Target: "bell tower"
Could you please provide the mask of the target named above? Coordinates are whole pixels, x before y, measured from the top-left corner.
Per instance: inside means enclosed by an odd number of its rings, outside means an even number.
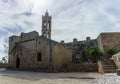
[[[49,39],[51,39],[51,15],[50,17],[48,11],[46,11],[45,15],[42,15],[42,35]]]

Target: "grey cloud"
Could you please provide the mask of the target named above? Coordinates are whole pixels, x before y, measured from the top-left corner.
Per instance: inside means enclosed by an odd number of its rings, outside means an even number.
[[[10,17],[13,19],[18,19],[24,16],[29,17],[33,15],[33,13],[32,13],[28,11],[29,12],[25,12],[17,14],[14,14]]]
[[[8,36],[8,32],[4,31],[0,31],[0,35],[1,37],[4,36],[4,38],[7,34]]]
[[[16,24],[15,26],[7,27],[3,27],[5,30],[10,32],[14,34],[18,34],[19,32],[23,31],[21,27],[21,26]]]
[[[43,15],[46,10],[48,10],[50,14],[51,16],[52,14],[52,37],[53,39],[58,41],[63,40],[68,41],[72,41],[73,38],[77,38],[80,40],[86,39],[85,38],[86,36],[90,36],[95,39],[100,32],[113,31],[120,31],[120,24],[119,26],[120,21],[119,16],[120,18],[119,11],[119,5],[118,5],[120,2],[119,0],[112,1],[112,0],[87,0],[52,0],[46,1],[45,5],[44,6],[40,6],[40,1],[28,0],[4,0],[0,1],[0,21],[1,19],[0,28],[0,35],[2,36],[5,34],[3,33],[8,33],[8,35],[15,34],[17,34],[21,32],[27,32],[35,30],[39,32],[40,34],[41,30],[41,15]],[[4,39],[8,37],[6,35],[3,39],[3,41],[5,41]],[[5,42],[0,42],[0,46],[1,45]],[[4,29],[1,28],[5,27],[4,28]],[[43,1],[45,0],[40,0]]]

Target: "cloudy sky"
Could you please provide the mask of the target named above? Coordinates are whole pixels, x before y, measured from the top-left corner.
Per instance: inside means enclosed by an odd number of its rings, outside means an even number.
[[[52,39],[56,40],[57,41],[65,40],[65,42],[69,42],[72,41],[73,38],[77,38],[79,40],[83,40],[88,36],[89,36],[94,39],[95,38],[99,35],[100,32],[120,32],[120,0],[0,0],[0,35],[1,39],[0,44],[0,51],[1,57],[7,55],[6,52],[6,47],[8,47],[8,37],[12,35],[20,35],[21,32],[29,32],[34,30],[38,31],[41,36],[41,16],[43,16],[47,9],[49,13],[52,17]]]

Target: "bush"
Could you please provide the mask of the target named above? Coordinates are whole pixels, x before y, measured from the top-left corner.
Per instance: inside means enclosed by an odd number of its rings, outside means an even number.
[[[96,60],[100,60],[101,56],[103,56],[103,54],[98,47],[94,46],[93,46],[91,47],[87,50],[88,57],[89,56],[91,58],[93,63],[96,63],[98,61]]]
[[[115,48],[111,48],[106,51],[108,57],[110,57],[118,52],[117,51]]]

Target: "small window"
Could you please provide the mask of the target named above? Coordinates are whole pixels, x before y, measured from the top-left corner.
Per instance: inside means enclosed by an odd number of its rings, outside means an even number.
[[[77,46],[80,46],[80,44],[77,44]]]
[[[47,27],[48,30],[50,28],[50,24],[48,22]]]
[[[42,55],[43,54],[39,53],[37,55],[37,60],[38,62],[42,61]]]
[[[92,42],[89,44],[92,46],[94,46],[94,43]]]
[[[44,21],[44,26],[46,26],[46,23]]]
[[[40,44],[41,44],[40,40],[39,43]]]

